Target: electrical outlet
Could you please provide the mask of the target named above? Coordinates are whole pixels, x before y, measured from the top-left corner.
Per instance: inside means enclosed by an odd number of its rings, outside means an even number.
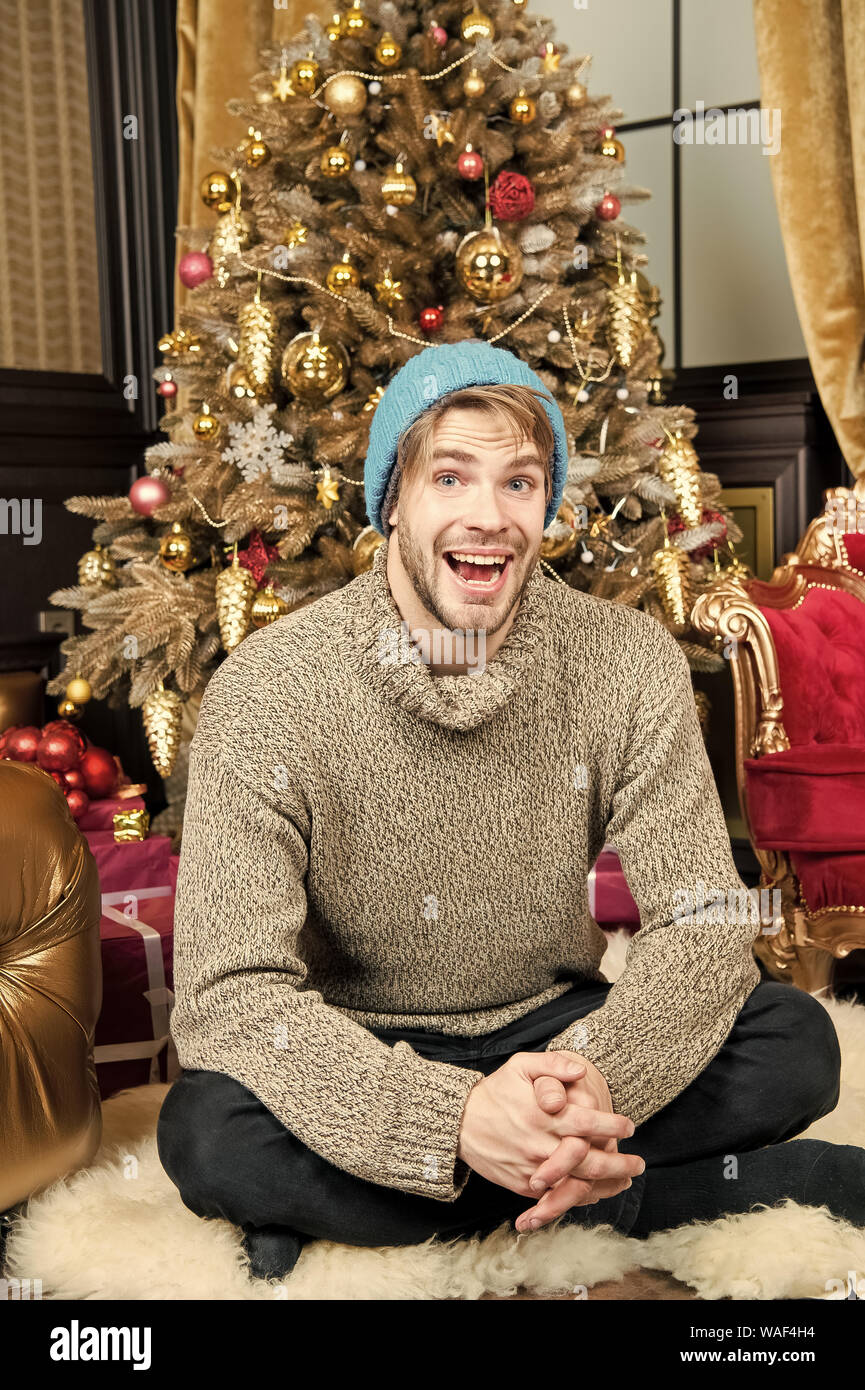
[[[38,612],[39,631],[46,633],[60,633],[65,637],[74,635],[74,613],[67,610],[54,609],[47,611]]]

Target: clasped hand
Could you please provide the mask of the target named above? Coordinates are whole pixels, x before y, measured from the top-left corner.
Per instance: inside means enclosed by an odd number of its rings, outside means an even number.
[[[571,1051],[519,1052],[471,1089],[463,1114],[457,1155],[483,1177],[524,1196],[539,1200],[519,1216],[516,1229],[527,1230],[551,1221],[572,1207],[591,1204],[630,1188],[632,1177],[641,1174],[646,1166],[639,1156],[618,1153],[618,1140],[631,1137],[635,1129],[629,1118],[614,1112],[609,1090],[601,1073],[589,1060]]]

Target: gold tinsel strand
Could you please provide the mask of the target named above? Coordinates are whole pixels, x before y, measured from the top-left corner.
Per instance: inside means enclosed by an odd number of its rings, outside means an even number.
[[[674,437],[665,431],[669,440],[659,459],[659,471],[661,478],[675,491],[680,516],[687,528],[697,527],[702,521],[702,507],[699,463],[698,456],[690,441],[677,430]]]
[[[232,564],[221,572],[216,581],[215,590],[217,615],[222,643],[226,652],[231,653],[247,635],[250,629],[253,605],[257,594],[256,583],[250,571],[240,565],[235,548]]]
[[[276,338],[275,315],[269,305],[261,301],[260,288],[260,275],[254,299],[241,307],[238,316],[240,327],[240,341],[238,359],[249,385],[255,393],[270,393],[274,377],[274,350]]]
[[[173,770],[179,750],[182,719],[182,702],[176,692],[165,689],[161,683],[159,688],[144,701],[142,708],[143,721],[151,756],[155,769],[162,778],[168,777]]]

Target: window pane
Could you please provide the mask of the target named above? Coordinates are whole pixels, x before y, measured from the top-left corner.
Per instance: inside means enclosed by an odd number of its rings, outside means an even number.
[[[625,168],[627,183],[650,189],[652,196],[649,201],[623,205],[621,218],[639,229],[647,238],[646,246],[640,248],[650,258],[643,272],[653,284],[658,285],[662,298],[661,314],[653,322],[665,345],[664,366],[671,367],[675,364],[673,248],[673,202],[672,179],[673,147],[670,126],[662,126],[622,133],[626,156]]]
[[[760,98],[760,88],[753,20],[752,0],[724,0],[723,5],[714,0],[688,0],[681,7],[681,105],[693,110],[698,99],[708,106],[735,105]]]
[[[575,6],[574,0],[538,0],[539,11],[555,21],[558,35],[574,55],[592,54],[592,62],[588,72],[588,84],[593,95],[609,94],[628,122],[654,118],[672,113],[672,0],[586,0],[585,9]]]
[[[770,155],[764,155],[761,144],[682,145],[682,321],[684,366],[803,357],[807,356],[793,300],[771,184]]]

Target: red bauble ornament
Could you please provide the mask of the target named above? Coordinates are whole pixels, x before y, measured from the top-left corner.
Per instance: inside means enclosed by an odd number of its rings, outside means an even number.
[[[621,210],[621,205],[619,200],[614,194],[606,193],[595,209],[596,216],[601,220],[610,221],[618,217]]]
[[[57,784],[65,794],[67,789],[66,776],[67,774],[55,771],[48,772],[48,774]]]
[[[35,762],[38,747],[42,737],[41,731],[34,726],[21,726],[9,731],[4,751],[4,756],[9,759],[22,762]]]
[[[445,47],[448,41],[447,31],[441,25],[433,25],[430,32],[434,42],[440,47]]]
[[[533,186],[527,177],[519,173],[502,170],[489,189],[489,206],[496,219],[507,221],[516,221],[525,218],[534,209],[535,197]]]
[[[194,288],[211,277],[214,269],[211,257],[207,253],[193,251],[184,254],[179,263],[178,272],[181,281],[187,288]]]
[[[49,772],[65,772],[79,765],[86,748],[83,737],[77,729],[55,729],[42,736],[37,748],[36,759],[40,767]]]
[[[158,508],[164,505],[170,500],[171,493],[166,483],[159,477],[148,475],[135,480],[129,492],[129,499],[134,510],[141,515],[149,516]]]
[[[84,791],[75,788],[68,791],[66,795],[66,799],[71,815],[76,822],[81,818],[88,808],[89,804],[89,799],[87,795]]]
[[[462,177],[468,180],[477,180],[483,175],[484,165],[482,156],[476,151],[468,148],[459,155],[457,162],[458,171]]]
[[[172,399],[176,397],[178,388],[176,382],[172,379],[167,379],[160,382],[157,388],[157,394],[166,399]]]
[[[119,774],[116,763],[112,755],[105,749],[92,746],[86,750],[78,766],[84,780],[84,787],[90,797],[94,799],[110,797],[116,789]]]
[[[85,790],[85,780],[79,766],[71,769],[62,774],[65,784],[68,789],[72,789]]]
[[[431,307],[422,310],[419,316],[419,323],[422,330],[427,333],[436,333],[440,331],[443,325],[444,319],[443,306]]]

